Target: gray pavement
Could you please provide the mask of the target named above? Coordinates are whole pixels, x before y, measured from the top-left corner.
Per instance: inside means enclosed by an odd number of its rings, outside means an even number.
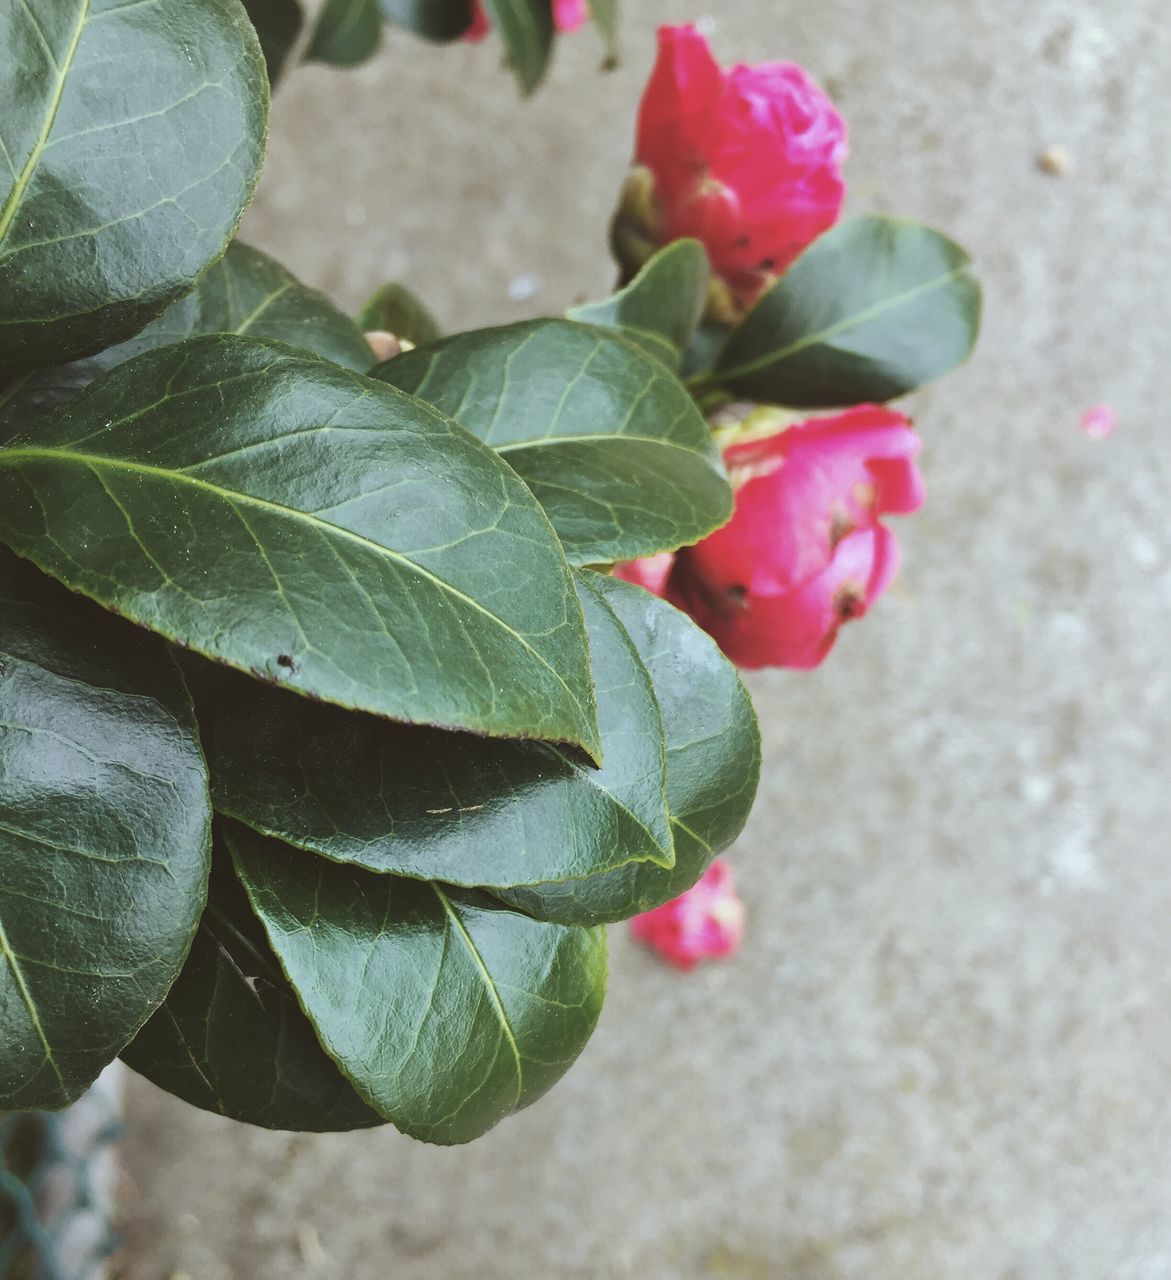
[[[817,5],[730,0],[711,10],[724,59],[797,58],[830,84],[853,127],[849,211],[893,211],[943,226],[974,251],[987,286],[986,336],[970,366],[917,398],[931,496],[924,513],[897,526],[906,558],[898,586],[815,674],[766,673],[752,680],[766,736],[766,782],[735,859],[751,915],[740,958],[679,977],[613,929],[611,993],[598,1034],[573,1072],[547,1099],[468,1149],[430,1149],[385,1130],[348,1137],[262,1134],[192,1110],[135,1080],[129,1098],[126,1280],[288,1280],[610,1280],[1167,1280],[1171,1275],[1171,671],[1171,459],[1167,407],[1171,32],[1161,0],[824,0]],[[551,312],[610,283],[603,228],[622,174],[656,22],[700,16],[678,0],[624,0],[624,67],[602,77],[591,32],[563,41],[551,83],[522,106],[488,46],[435,51],[401,37],[357,74],[302,68],[276,96],[268,170],[245,236],[350,306],[391,276],[419,288],[451,328]],[[1102,399],[1118,408],[1117,434],[1095,443],[1078,431],[1079,412]],[[1037,170],[1037,153],[1063,145],[1073,162],[1061,178]]]

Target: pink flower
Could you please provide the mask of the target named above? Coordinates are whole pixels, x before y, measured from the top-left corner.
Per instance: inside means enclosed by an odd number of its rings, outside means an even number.
[[[843,622],[862,616],[893,580],[899,561],[896,540],[878,517],[914,512],[924,500],[922,478],[913,460],[921,444],[908,418],[893,410],[864,404],[830,417],[808,419],[767,437],[729,446],[724,455],[736,496],[733,519],[696,546],[679,552],[665,577],[661,563],[649,574],[643,560],[622,568],[619,575],[664,595],[710,633],[731,660],[745,668],[772,666],[812,669],[828,655]]]
[[[739,949],[744,932],[745,908],[735,889],[730,868],[723,859],[716,859],[694,886],[672,901],[631,919],[631,929],[636,937],[657,951],[668,962],[683,970],[691,969],[700,960],[732,955]]]
[[[571,33],[585,23],[588,17],[587,0],[553,0],[553,11],[556,30],[563,33]],[[463,35],[464,41],[479,42],[491,31],[491,23],[482,6],[482,0],[473,0],[472,11],[472,22]]]
[[[614,565],[614,576],[643,587],[655,595],[661,596],[665,594],[666,585],[677,558],[673,553],[668,552]]]
[[[658,244],[690,235],[703,241],[715,272],[727,282],[739,306],[747,306],[811,241],[837,221],[845,192],[841,172],[846,155],[846,126],[831,102],[798,64],[778,62],[720,68],[700,31],[690,25],[659,28],[659,56],[642,100],[637,127],[636,160],[653,174],[659,217]]]

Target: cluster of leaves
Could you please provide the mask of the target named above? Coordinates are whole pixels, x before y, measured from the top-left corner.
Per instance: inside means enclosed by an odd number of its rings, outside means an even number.
[[[695,240],[676,240],[650,258],[630,284],[610,299],[573,308],[568,315],[583,322],[615,328],[684,375],[693,394],[706,403],[735,398],[797,410],[820,410],[893,400],[952,370],[970,355],[981,325],[982,293],[968,254],[952,240],[921,224],[877,215],[846,220],[816,239],[734,328],[702,321],[708,294],[709,269],[703,247]]]
[[[593,567],[695,541],[728,518],[731,495],[703,417],[676,374],[619,331],[560,318],[441,338],[424,312],[383,289],[366,312],[435,340],[376,368],[360,327],[269,258],[231,240],[261,166],[268,94],[259,42],[238,0],[28,0],[0,14],[0,489],[0,1110],[64,1107],[116,1056],[192,1103],[265,1126],[324,1130],[388,1122],[431,1142],[466,1142],[547,1089],[576,1057],[596,1023],[606,982],[604,924],[661,903],[689,885],[741,828],[756,788],[760,745],[751,706],[734,670],[685,616]]]
[[[695,396],[738,394],[804,407],[894,396],[962,359],[973,337],[979,298],[961,251],[929,230],[872,218],[842,226],[814,244],[731,335],[702,327],[709,266],[696,242],[670,245],[622,292],[563,317],[444,337],[422,306],[393,286],[377,292],[360,319],[421,343],[377,367],[359,326],[269,258],[232,240],[262,162],[268,88],[259,42],[240,0],[27,0],[0,10],[0,1110],[64,1107],[116,1056],[193,1104],[273,1128],[345,1129],[388,1121],[426,1141],[465,1142],[547,1090],[579,1053],[597,1020],[605,986],[604,924],[652,908],[686,890],[742,828],[757,785],[760,739],[739,677],[706,636],[672,607],[604,573],[605,565],[695,543],[729,517],[732,495]],[[381,3],[385,12],[433,13],[438,6]]]
[[[383,24],[394,24],[434,43],[448,43],[462,37],[473,21],[472,0],[326,0],[306,40],[303,36],[305,17],[300,0],[245,0],[245,5],[255,25],[273,82],[280,76],[295,49],[304,41],[306,58],[344,67],[358,65],[373,56],[381,45]],[[504,43],[507,58],[522,92],[531,93],[542,81],[552,56],[555,35],[552,0],[483,0],[485,10]],[[617,0],[589,0],[589,12],[603,39],[608,64],[617,58]]]

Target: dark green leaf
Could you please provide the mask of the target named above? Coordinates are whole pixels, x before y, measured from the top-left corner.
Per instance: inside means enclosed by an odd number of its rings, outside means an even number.
[[[629,633],[650,672],[663,717],[668,747],[668,800],[674,835],[675,867],[667,870],[642,862],[581,881],[497,892],[499,897],[543,919],[585,924],[617,920],[653,908],[685,891],[698,880],[715,855],[733,841],[743,828],[755,796],[760,770],[760,737],[751,701],[733,666],[724,658],[713,641],[680,612],[637,586],[604,577],[600,584],[608,602]]]
[[[482,0],[495,30],[499,32],[504,42],[510,65],[523,92],[528,95],[538,86],[546,71],[553,49],[554,27],[552,13],[552,0]]]
[[[385,19],[410,30],[416,34],[437,42],[449,42],[464,34],[472,22],[472,0],[378,0],[382,14]]]
[[[0,381],[33,367],[55,365],[94,352],[134,334],[191,287],[201,272],[224,251],[251,196],[263,156],[268,87],[256,35],[236,0],[14,0],[0,4],[0,225]]]
[[[546,744],[508,742],[396,724],[309,702],[201,662],[191,677],[209,756],[216,808],[263,832],[338,860],[380,871],[468,886],[503,886],[582,877],[647,858],[669,866],[673,856],[665,793],[667,779],[662,723],[646,671],[590,574],[582,576],[579,590],[589,632],[604,757],[602,769],[587,768],[566,751]]]
[[[284,342],[361,373],[369,369],[374,360],[360,328],[324,295],[304,285],[274,259],[237,241],[222,259],[204,274],[193,293],[182,299],[149,328],[121,348],[126,360],[144,350],[204,334],[236,334]]]
[[[286,61],[301,32],[304,22],[304,17],[299,0],[244,0],[245,8],[256,29],[266,64],[270,84],[275,84],[283,72]]]
[[[0,442],[10,437],[21,425],[72,398],[98,376],[141,353],[200,334],[235,333],[287,342],[357,371],[369,369],[373,355],[359,328],[323,295],[301,284],[276,261],[236,240],[222,259],[205,272],[195,289],[134,337],[85,360],[27,375],[0,393]]]
[[[730,330],[725,326],[711,322],[701,322],[695,331],[684,353],[680,375],[686,379],[690,379],[696,375],[707,373],[715,363],[721,351],[730,337]]]
[[[631,282],[610,298],[578,306],[566,313],[573,320],[618,330],[673,368],[677,368],[705,310],[710,273],[706,252],[700,243],[692,238],[673,242],[650,258]]]
[[[130,627],[60,588],[0,548],[0,1111],[63,1107],[79,1096],[160,1004],[183,962],[205,900],[211,820],[206,778],[191,707],[179,672],[161,640]]]
[[[217,847],[208,902],[186,964],[166,1000],[122,1055],[124,1061],[158,1086],[193,1105],[244,1122],[268,1128],[307,1131],[351,1130],[382,1123],[381,1118],[363,1103],[320,1046],[231,867],[229,857]]]
[[[366,303],[358,322],[363,331],[380,330],[389,332],[416,345],[434,342],[443,336],[442,330],[423,302],[402,284],[386,283]]]
[[[881,217],[864,217],[840,225],[815,241],[753,308],[725,346],[710,380],[747,397],[794,408],[820,408],[889,400],[949,371],[970,354],[980,325],[981,294],[967,255],[957,244],[924,226]]]
[[[618,62],[617,12],[619,0],[588,0],[588,5],[592,19],[602,35],[607,51],[607,66],[613,68]]]
[[[276,953],[322,1043],[365,1101],[404,1132],[426,1141],[448,1144],[470,1141],[546,1092],[575,1060],[597,1024],[605,989],[605,932],[536,922],[481,893],[368,872],[327,861],[230,823],[227,837],[240,875]]]
[[[373,375],[429,401],[499,452],[522,477],[549,514],[572,564],[608,563],[692,544],[723,523],[731,513],[731,492],[706,424],[683,385],[662,365],[613,332],[562,320],[544,320],[466,333],[402,355],[375,368]]]
[[[326,0],[313,31],[305,56],[307,60],[325,62],[339,66],[353,66],[365,61],[377,52],[381,39],[381,19],[377,0]]]
[[[207,337],[149,352],[120,367],[0,450],[0,538],[76,590],[208,657],[327,701],[401,719],[494,734],[572,741],[597,754],[593,693],[580,606],[555,534],[527,488],[494,454],[435,410],[391,388],[285,346],[243,337]]]

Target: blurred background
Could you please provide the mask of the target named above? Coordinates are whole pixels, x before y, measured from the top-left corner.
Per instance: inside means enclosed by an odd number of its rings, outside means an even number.
[[[930,493],[924,513],[896,525],[905,559],[898,585],[817,671],[752,677],[767,748],[761,801],[732,858],[750,911],[747,942],[738,958],[680,976],[613,928],[610,996],[599,1031],[575,1069],[549,1097],[468,1149],[430,1149],[386,1129],[347,1136],[268,1135],[190,1109],[135,1078],[128,1104],[125,1280],[529,1280],[693,1280],[1166,1280],[1171,1274],[1171,731],[1171,454],[1167,433],[1171,32],[1161,0],[821,0],[813,5],[760,0],[623,0],[621,68],[606,75],[592,30],[561,39],[550,81],[525,104],[500,66],[498,42],[438,49],[394,33],[377,59],[354,73],[305,65],[275,95],[267,170],[243,236],[352,310],[388,278],[413,286],[453,330],[554,312],[612,285],[605,228],[631,152],[634,117],[659,22],[702,20],[722,61],[799,60],[830,90],[851,125],[848,213],[891,212],[935,224],[970,248],[986,287],[986,332],[973,362],[914,400]],[[1119,415],[1114,436],[1091,441],[1078,428],[1083,410],[1105,400]]]

